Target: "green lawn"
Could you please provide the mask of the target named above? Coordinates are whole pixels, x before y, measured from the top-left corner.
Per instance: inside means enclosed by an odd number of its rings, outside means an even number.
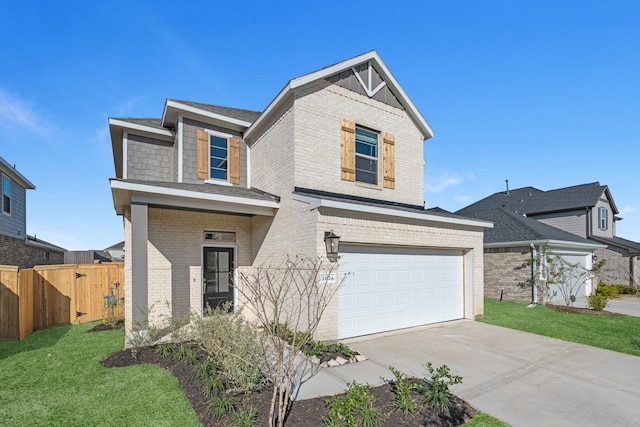
[[[538,334],[637,356],[640,356],[640,337],[637,333],[640,329],[640,317],[624,316],[611,316],[558,312],[542,306],[531,309],[526,308],[527,304],[520,304],[485,300],[485,313],[484,318],[478,320],[482,322]]]
[[[509,427],[510,425],[495,418],[485,413],[479,412],[473,419],[462,425],[465,427]]]
[[[98,363],[102,358],[121,349],[124,341],[123,332],[119,330],[91,333],[85,332],[97,323],[60,327],[36,332],[20,342],[0,342],[0,425],[5,426],[163,426],[199,426],[199,422],[186,397],[171,373],[156,366],[141,365],[124,368],[104,368]]]

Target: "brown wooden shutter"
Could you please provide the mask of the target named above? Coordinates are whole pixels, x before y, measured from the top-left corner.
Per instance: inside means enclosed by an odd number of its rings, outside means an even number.
[[[209,134],[205,131],[201,129],[197,129],[197,178],[206,180],[210,178],[209,165]]]
[[[342,180],[355,181],[355,122],[345,119],[341,119],[341,176]]]
[[[395,138],[393,134],[387,132],[383,132],[383,184],[384,188],[395,189]]]
[[[232,137],[229,141],[229,150],[228,154],[229,158],[229,168],[230,182],[233,184],[240,184],[240,138],[236,137]]]

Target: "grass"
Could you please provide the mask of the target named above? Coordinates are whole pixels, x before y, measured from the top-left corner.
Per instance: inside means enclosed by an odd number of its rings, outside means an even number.
[[[510,425],[495,418],[485,413],[480,412],[472,419],[464,424],[463,423],[463,427],[510,427]]]
[[[637,332],[640,328],[640,317],[624,316],[615,316],[569,313],[555,311],[543,306],[539,306],[534,309],[527,309],[525,304],[485,300],[485,315],[480,321],[486,323],[533,333],[632,355],[640,356],[640,338]]]
[[[200,426],[199,422],[180,386],[171,373],[156,366],[141,365],[124,368],[103,368],[99,363],[100,359],[123,348],[124,337],[122,330],[86,333],[96,322],[79,325],[66,326],[35,332],[20,342],[0,342],[0,426],[47,426],[54,425],[77,426],[104,426],[125,425],[148,426]]]

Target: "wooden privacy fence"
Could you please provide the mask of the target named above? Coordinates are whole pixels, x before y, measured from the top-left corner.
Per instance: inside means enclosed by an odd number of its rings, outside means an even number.
[[[106,263],[104,264],[80,264],[41,266],[26,269],[10,266],[0,266],[0,339],[21,340],[35,330],[66,324],[75,324],[102,319],[105,314],[105,297],[111,295],[124,298],[124,263]]]

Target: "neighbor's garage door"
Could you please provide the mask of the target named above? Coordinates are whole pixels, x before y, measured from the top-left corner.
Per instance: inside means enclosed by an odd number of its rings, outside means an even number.
[[[590,253],[586,254],[572,254],[555,251],[552,254],[560,256],[568,263],[577,267],[568,269],[573,274],[567,274],[566,284],[549,284],[549,302],[565,304],[565,295],[568,299],[572,294],[577,298],[583,298],[591,292],[591,280],[586,280],[587,268],[587,260],[591,255]]]
[[[340,246],[340,276],[348,275],[339,290],[339,338],[346,338],[439,322],[464,318],[463,267],[463,259],[461,251],[432,251],[409,249],[372,248],[357,246]]]

